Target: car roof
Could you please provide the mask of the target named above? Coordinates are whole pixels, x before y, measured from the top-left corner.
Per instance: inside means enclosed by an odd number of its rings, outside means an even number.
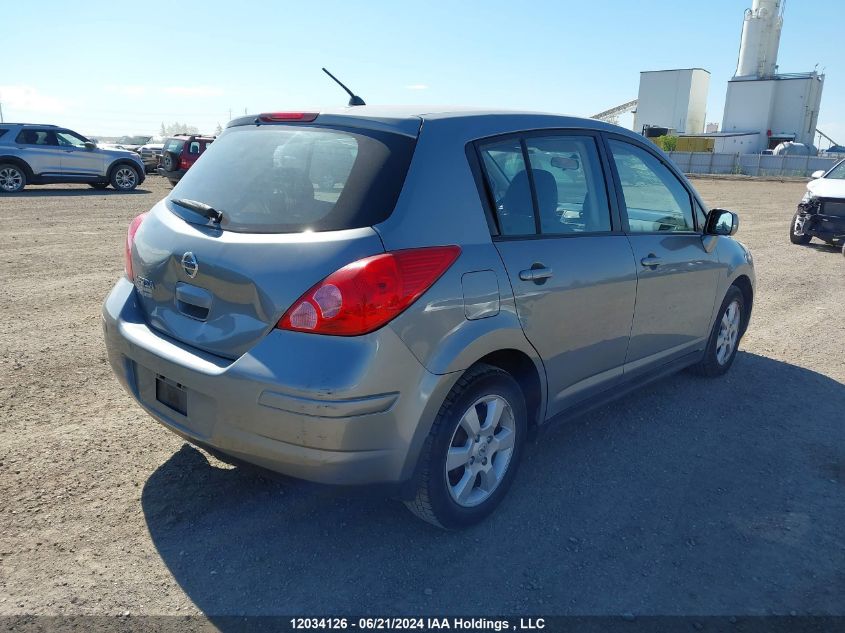
[[[593,119],[551,113],[478,107],[418,105],[396,106],[366,105],[337,108],[310,108],[279,110],[288,111],[318,112],[315,124],[358,126],[370,128],[379,128],[414,136],[418,134],[421,126],[426,122],[459,120],[469,128],[482,128],[497,133],[505,133],[531,129],[560,128],[603,130],[632,135],[632,131],[607,123]],[[253,114],[231,120],[226,128],[253,124],[259,115]]]

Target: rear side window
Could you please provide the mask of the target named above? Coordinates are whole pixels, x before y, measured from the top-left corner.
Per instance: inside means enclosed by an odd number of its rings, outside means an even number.
[[[551,134],[547,136],[530,135],[523,139],[511,138],[480,144],[479,149],[501,234],[507,236],[554,235],[573,235],[583,233],[611,231],[610,211],[605,180],[595,139],[587,135]],[[531,167],[526,169],[525,155]]]
[[[657,158],[648,151],[625,142],[610,140],[609,144],[618,173],[627,211],[629,230],[633,232],[687,232],[695,230],[692,205],[689,193],[674,174]]]
[[[536,234],[536,225],[531,190],[521,145],[518,137],[481,145],[480,151],[494,205],[501,234],[507,236],[529,235]]]
[[[385,220],[392,211],[402,187],[415,144],[414,139],[391,133],[362,130],[345,130],[287,125],[267,125],[258,127],[248,126],[231,128],[213,142],[173,190],[171,197],[196,200],[209,205],[223,213],[222,229],[243,232],[274,232],[279,233],[336,230],[371,226]],[[172,211],[190,222],[197,219],[177,205],[169,205]]]
[[[47,146],[57,146],[58,144],[57,138],[55,132],[51,130],[24,129],[19,134],[16,140],[17,143],[23,144]]]
[[[0,128],[0,137],[3,137],[8,131],[8,129],[6,129]]]
[[[564,235],[591,232],[606,232],[611,230],[610,211],[603,172],[594,138],[586,136],[531,137],[525,140],[533,172],[542,234]]]

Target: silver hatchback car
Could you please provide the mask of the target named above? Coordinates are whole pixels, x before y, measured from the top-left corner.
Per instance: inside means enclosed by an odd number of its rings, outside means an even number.
[[[514,478],[527,437],[553,420],[568,419],[648,381],[687,367],[711,377],[729,369],[752,310],[755,280],[751,253],[734,238],[738,217],[728,210],[708,210],[688,181],[654,145],[629,131],[597,121],[543,114],[472,111],[440,112],[361,106],[336,111],[270,113],[235,119],[167,197],[131,223],[126,244],[126,271],[103,304],[107,356],[120,382],[151,416],[190,442],[234,463],[247,462],[298,478],[333,484],[385,484],[423,519],[448,529],[468,525],[488,515],[504,496]]]

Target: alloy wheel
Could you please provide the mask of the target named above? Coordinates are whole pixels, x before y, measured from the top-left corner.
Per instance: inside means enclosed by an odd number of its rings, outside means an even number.
[[[14,192],[20,189],[23,183],[23,175],[19,170],[13,167],[4,167],[0,172],[0,189],[1,189],[7,192]]]
[[[447,487],[452,500],[462,507],[477,506],[489,498],[501,483],[509,467],[514,450],[516,437],[516,426],[512,408],[506,399],[499,395],[486,395],[472,404],[463,415],[450,441],[445,469]]]
[[[741,309],[738,301],[734,300],[728,306],[723,314],[716,343],[716,356],[717,362],[721,365],[725,365],[730,358],[736,346],[739,334]]]
[[[128,167],[123,167],[118,169],[115,175],[115,182],[120,189],[130,189],[135,186],[137,179],[136,171]]]

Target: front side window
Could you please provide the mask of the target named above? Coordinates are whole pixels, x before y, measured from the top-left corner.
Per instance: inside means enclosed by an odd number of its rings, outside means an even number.
[[[695,206],[696,215],[698,222],[699,229],[702,230],[705,228],[707,219],[707,213],[701,205],[696,201]]]
[[[535,186],[540,222],[541,233],[563,235],[590,232],[603,232],[611,230],[610,212],[602,169],[595,140],[588,136],[528,137],[526,143]]]
[[[690,232],[695,230],[691,200],[687,190],[678,179],[656,156],[641,148],[625,142],[610,139],[609,143],[618,174],[626,206],[630,232]]]
[[[73,133],[65,131],[56,133],[58,144],[64,147],[71,147],[85,149],[85,139]]]

